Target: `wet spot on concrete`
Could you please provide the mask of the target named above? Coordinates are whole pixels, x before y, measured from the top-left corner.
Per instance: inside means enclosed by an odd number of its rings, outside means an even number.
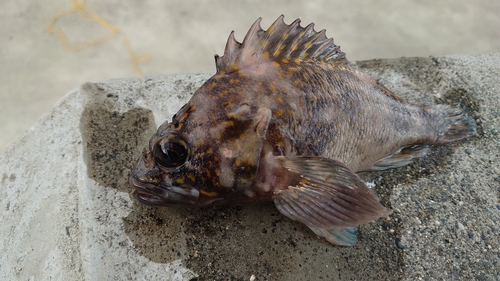
[[[154,132],[156,128],[153,115],[151,111],[143,108],[134,108],[126,112],[122,113],[113,110],[108,103],[92,103],[84,110],[81,120],[81,130],[84,143],[84,160],[87,166],[88,177],[94,180],[103,186],[114,188],[124,192],[129,192],[128,178],[131,171],[142,150],[148,143],[149,139]],[[108,99],[113,100],[113,96],[108,95]]]
[[[114,110],[115,104],[120,98],[118,94],[108,93],[104,95],[94,95],[82,114],[80,125],[84,143],[84,159],[87,166],[88,177],[94,180],[100,185],[109,188],[114,188],[130,194],[132,190],[128,182],[130,174],[143,149],[147,147],[150,138],[157,129],[152,111],[142,108],[134,108],[123,113]],[[163,263],[168,263],[186,256],[184,248],[185,241],[181,226],[183,221],[182,217],[175,208],[164,208],[153,206],[143,205],[133,199],[133,209],[123,221],[124,228],[127,235],[133,242],[136,250],[154,262]],[[94,88],[92,93],[105,91],[104,89]]]
[[[361,241],[352,247],[335,246],[319,238],[303,224],[291,220],[280,214],[272,203],[267,205],[238,207],[234,206],[224,206],[200,209],[184,209],[183,225],[187,248],[187,255],[184,265],[201,276],[199,280],[246,280],[253,274],[261,280],[334,280],[363,279],[367,270],[360,260],[370,261],[370,271],[374,279],[389,280],[398,274],[401,265],[392,237],[383,231],[379,231],[375,224],[364,225],[359,232]]]
[[[184,219],[184,212],[182,209],[143,205],[134,200],[133,209],[123,221],[126,234],[134,244],[134,248],[142,255],[146,257],[150,260],[157,263],[169,263],[178,259],[185,259],[187,255],[185,248]]]
[[[187,210],[185,220],[187,249],[189,254],[184,265],[200,275],[201,280],[246,280],[253,274],[263,280],[274,278],[286,280],[289,273],[296,271],[295,265],[291,256],[297,254],[294,245],[302,240],[300,233],[293,233],[293,228],[283,231],[282,227],[285,218],[277,214],[273,206],[249,207],[222,206],[201,210]],[[272,232],[264,233],[260,230],[267,227],[272,228]]]
[[[395,280],[403,265],[393,235],[386,229],[381,232],[379,222],[362,225],[358,233],[360,241],[352,247],[335,246],[319,238],[303,224],[290,220],[279,213],[273,204],[241,207],[233,206],[224,206],[201,208],[147,206],[134,201],[133,211],[124,219],[125,231],[134,244],[134,248],[147,258],[158,263],[169,263],[176,259],[183,259],[183,265],[199,275],[198,280],[248,280],[249,276],[254,275],[260,280],[346,280],[363,279],[369,271],[374,280]],[[369,266],[358,261],[369,261]]]

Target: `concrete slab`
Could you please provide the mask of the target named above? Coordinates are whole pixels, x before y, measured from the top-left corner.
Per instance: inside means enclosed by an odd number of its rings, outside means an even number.
[[[367,173],[362,176],[373,184],[383,203],[395,212],[387,219],[381,219],[358,228],[359,243],[352,247],[338,247],[321,240],[305,227],[282,216],[272,205],[197,209],[151,207],[139,204],[130,197],[127,179],[135,160],[158,125],[173,115],[210,74],[160,76],[89,83],[68,93],[52,111],[0,155],[0,253],[0,280],[48,279],[63,280],[321,280],[496,280],[500,278],[500,167],[500,101],[499,97],[500,53],[487,55],[436,57],[365,61],[356,63],[406,100],[424,105],[450,100],[462,102],[479,124],[478,135],[468,140],[433,148],[428,156],[408,166],[381,173]]]

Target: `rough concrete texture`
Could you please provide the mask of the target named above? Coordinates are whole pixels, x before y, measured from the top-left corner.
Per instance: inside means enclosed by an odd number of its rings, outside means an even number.
[[[0,221],[0,279],[5,280],[248,280],[500,280],[500,274],[500,114],[500,53],[487,55],[439,57],[365,61],[356,64],[406,100],[421,104],[441,103],[450,100],[462,103],[478,123],[478,135],[471,139],[433,148],[428,156],[408,166],[384,172],[362,174],[366,181],[373,182],[383,204],[394,211],[392,216],[358,227],[359,242],[353,247],[334,246],[318,238],[306,227],[283,216],[271,205],[196,209],[153,207],[140,204],[131,198],[127,178],[137,157],[158,125],[171,117],[209,75],[185,75],[113,80],[100,83],[88,83],[66,95],[52,111],[0,155]]]

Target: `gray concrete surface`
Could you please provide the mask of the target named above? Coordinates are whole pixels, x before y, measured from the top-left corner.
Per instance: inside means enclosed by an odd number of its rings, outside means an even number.
[[[86,4],[104,19],[119,28],[128,36],[133,50],[138,53],[150,53],[151,62],[138,66],[145,75],[211,72],[215,70],[212,57],[215,52],[221,53],[230,30],[235,30],[240,41],[255,18],[263,17],[263,27],[267,26],[281,14],[285,14],[287,23],[301,16],[304,23],[315,22],[318,29],[326,28],[328,36],[334,38],[351,60],[457,54],[480,54],[500,51],[500,18],[498,14],[500,2],[496,0],[482,0],[476,1],[454,0],[433,1],[429,0],[394,1],[388,0],[375,1],[363,0],[352,1],[330,0],[313,1],[293,0],[263,1],[185,1],[175,0],[157,1],[111,0],[107,1],[87,0]],[[45,112],[49,111],[63,94],[85,82],[136,76],[121,38],[116,37],[104,43],[75,52],[65,50],[56,36],[46,31],[47,26],[52,17],[72,7],[70,0],[47,0],[42,2],[25,0],[3,0],[0,15],[0,152],[17,138]],[[54,25],[66,34],[70,43],[85,42],[109,34],[109,30],[98,24],[84,19],[75,13],[60,18]]]
[[[381,198],[383,204],[395,211],[389,216],[358,228],[359,243],[352,247],[334,246],[318,238],[307,228],[282,216],[272,205],[194,209],[153,207],[139,204],[130,197],[127,179],[137,157],[158,125],[172,116],[210,74],[158,76],[88,83],[69,93],[43,118],[10,147],[0,154],[0,274],[0,280],[249,280],[258,280],[500,280],[500,139],[500,52],[491,55],[433,57],[362,61],[356,64],[406,100],[423,105],[449,101],[461,102],[478,123],[478,134],[474,138],[431,149],[429,155],[410,165],[385,172],[363,174],[364,179],[375,184],[375,191]]]

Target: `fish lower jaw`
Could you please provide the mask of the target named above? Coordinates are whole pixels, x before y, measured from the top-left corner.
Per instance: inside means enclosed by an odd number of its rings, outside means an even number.
[[[154,186],[151,186],[151,184],[143,183],[132,177],[131,177],[129,181],[130,185],[134,190],[132,194],[138,201],[144,204],[153,205],[166,205],[167,203],[159,196],[154,194],[150,189],[154,189]]]
[[[132,176],[129,180],[130,186],[135,189],[133,195],[139,202],[150,205],[164,205],[162,206],[171,205],[195,205],[199,202],[200,195],[199,190],[170,185],[169,186],[163,185],[158,185],[151,183],[141,181]]]
[[[136,190],[133,192],[133,196],[140,202],[144,204],[151,205],[166,205],[166,203],[158,196],[156,196],[150,193],[144,192],[140,190]]]

